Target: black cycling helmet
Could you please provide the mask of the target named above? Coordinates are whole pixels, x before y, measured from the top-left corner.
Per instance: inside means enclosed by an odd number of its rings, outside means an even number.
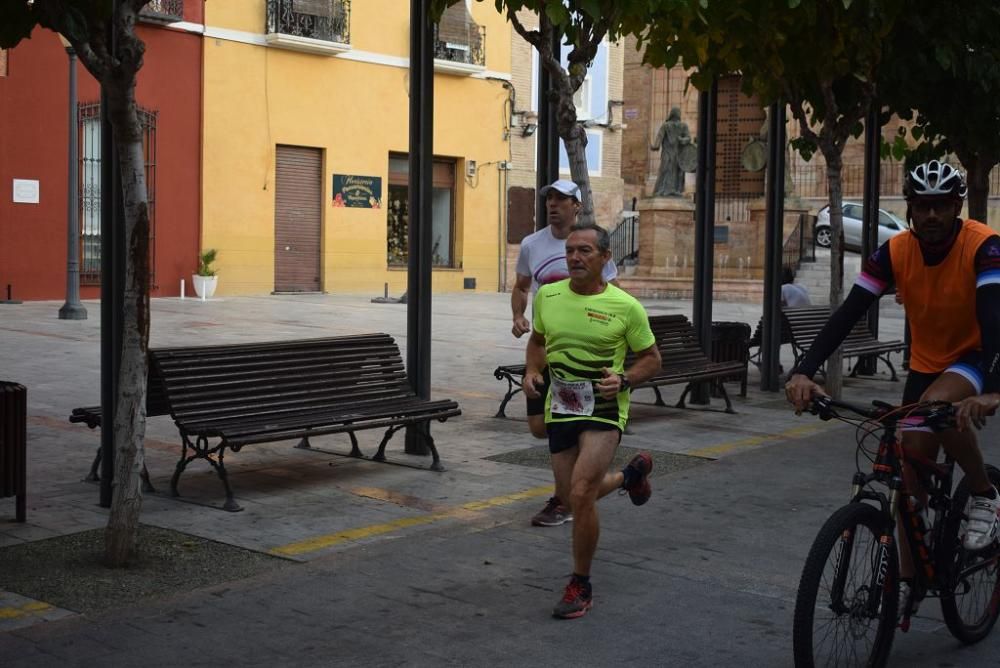
[[[908,200],[918,196],[950,196],[960,199],[964,199],[967,193],[967,188],[963,174],[947,163],[932,160],[926,163],[919,165],[907,173],[903,188],[904,198]]]

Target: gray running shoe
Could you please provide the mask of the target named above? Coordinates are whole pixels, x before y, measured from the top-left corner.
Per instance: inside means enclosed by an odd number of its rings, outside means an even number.
[[[534,526],[558,526],[573,520],[572,514],[567,507],[562,504],[558,497],[553,496],[548,501],[543,509],[532,518],[531,523]]]

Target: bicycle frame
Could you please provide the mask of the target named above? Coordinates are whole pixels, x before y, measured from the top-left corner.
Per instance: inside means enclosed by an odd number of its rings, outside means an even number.
[[[877,557],[878,568],[873,569],[871,588],[874,592],[884,588],[889,559],[889,550],[896,549],[895,531],[898,519],[905,532],[907,546],[915,567],[915,585],[923,592],[933,591],[939,593],[950,588],[950,583],[941,582],[940,574],[947,569],[939,568],[938,558],[946,518],[951,508],[951,492],[953,483],[954,461],[948,456],[943,464],[916,459],[906,454],[896,433],[896,420],[883,425],[878,454],[870,474],[856,472],[852,482],[851,502],[870,501],[879,506],[886,520]],[[906,494],[903,488],[904,470],[907,465],[911,466],[915,483],[921,486],[928,496],[927,507],[935,512],[931,527],[924,526],[923,519],[914,502],[913,494]],[[841,600],[847,570],[840,567],[841,555],[838,559],[837,575],[832,588],[836,601]],[[853,536],[845,537],[840,555],[849,554],[853,547]],[[878,613],[879,599],[873,596],[868,603],[868,612],[874,616]],[[888,487],[888,494],[873,488],[873,482]],[[932,539],[929,547],[925,540],[929,530]]]

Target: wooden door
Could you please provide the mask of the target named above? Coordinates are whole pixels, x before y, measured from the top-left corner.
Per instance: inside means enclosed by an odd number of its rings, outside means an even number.
[[[292,146],[278,146],[276,154],[275,237],[275,263],[274,292],[317,292],[321,289],[322,156],[321,149]]]

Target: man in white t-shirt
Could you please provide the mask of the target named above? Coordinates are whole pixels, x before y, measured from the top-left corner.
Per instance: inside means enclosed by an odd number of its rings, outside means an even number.
[[[511,294],[511,303],[513,323],[512,334],[518,338],[531,331],[530,320],[524,315],[539,286],[569,278],[566,256],[565,242],[581,208],[580,187],[571,180],[561,179],[540,189],[539,195],[545,198],[548,226],[522,239],[516,270],[517,278]],[[542,510],[531,519],[534,526],[557,526],[572,520],[572,514],[557,496],[552,496]],[[541,399],[526,398],[528,421],[531,432],[536,438],[547,438],[544,416],[544,400],[548,386],[548,373],[546,369],[545,375],[546,385],[540,389]],[[609,260],[603,271],[603,280],[613,283],[618,274],[613,260]]]

